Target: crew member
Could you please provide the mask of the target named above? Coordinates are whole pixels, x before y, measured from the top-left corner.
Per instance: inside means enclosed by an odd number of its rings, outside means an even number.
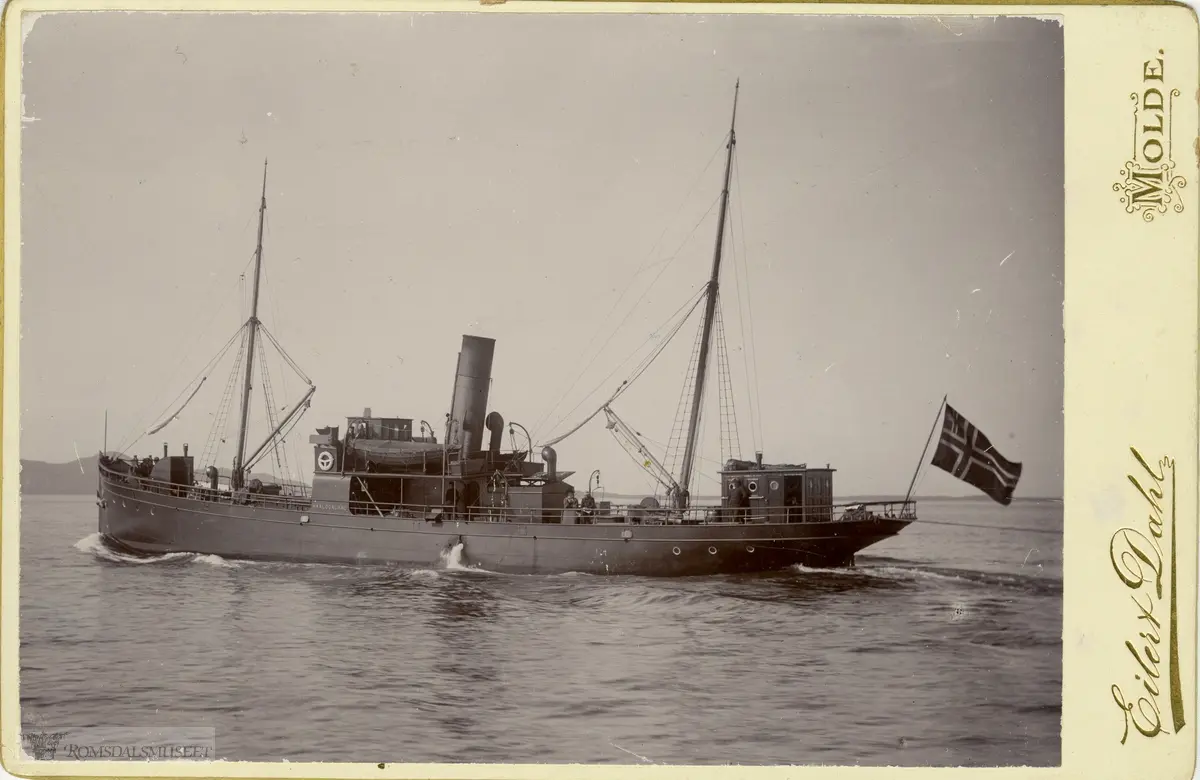
[[[590,491],[585,494],[580,505],[581,506],[580,515],[588,522],[590,522],[595,513],[596,507],[596,502]]]
[[[466,491],[463,486],[455,485],[454,501],[455,511],[458,516],[467,516],[468,501]]]
[[[731,484],[732,489],[729,496],[729,505],[732,510],[732,517],[735,522],[745,522],[747,512],[750,502],[750,494],[748,490],[742,482],[741,478],[734,478]]]
[[[690,496],[690,492],[687,487],[683,487],[676,496],[677,504],[677,509],[685,510],[689,508]]]
[[[563,503],[564,509],[575,509],[580,505],[575,495],[574,489],[569,489]]]

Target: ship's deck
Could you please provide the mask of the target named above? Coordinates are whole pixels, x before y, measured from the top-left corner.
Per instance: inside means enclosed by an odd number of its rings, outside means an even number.
[[[100,465],[101,477],[128,494],[144,493],[148,496],[168,496],[230,506],[260,507],[274,510],[388,517],[408,517],[441,518],[472,522],[616,525],[740,525],[748,523],[783,524],[821,522],[855,522],[873,517],[911,521],[917,518],[915,501],[842,502],[816,507],[781,507],[753,506],[741,510],[715,505],[696,505],[684,510],[605,502],[590,513],[581,509],[550,509],[536,510],[498,506],[476,506],[463,509],[446,505],[316,501],[305,495],[274,495],[214,489],[201,485],[185,486],[120,472]]]

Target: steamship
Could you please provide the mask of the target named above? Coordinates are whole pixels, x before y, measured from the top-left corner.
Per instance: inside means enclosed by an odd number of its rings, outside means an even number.
[[[425,421],[365,414],[346,418],[346,429],[322,427],[312,437],[312,485],[276,483],[256,476],[252,468],[280,447],[310,404],[316,390],[258,318],[266,195],[266,164],[259,213],[250,315],[227,345],[240,343],[236,367],[216,418],[227,421],[234,395],[240,396],[236,449],[230,471],[219,470],[210,459],[211,441],[200,456],[163,447],[162,456],[141,458],[117,452],[101,452],[97,495],[99,531],[106,545],[138,556],[188,552],[243,559],[430,567],[451,559],[494,572],[680,576],[771,571],[799,564],[814,567],[849,567],[858,551],[896,534],[916,519],[915,502],[834,504],[832,467],[766,463],[759,452],[750,460],[730,456],[719,464],[720,500],[707,505],[691,501],[704,392],[714,351],[722,352],[718,296],[736,134],[737,92],[735,88],[711,275],[692,305],[703,317],[681,404],[678,470],[666,467],[637,432],[616,414],[614,403],[630,386],[629,380],[578,426],[539,447],[526,432],[525,446],[504,447],[504,433],[524,427],[487,408],[496,341],[473,335],[462,336],[450,408],[441,432]],[[616,440],[656,479],[663,491],[625,505],[595,500],[598,471],[579,492],[559,465],[555,446],[601,414]],[[256,354],[271,343],[305,382],[305,393],[281,416],[268,415],[271,432],[255,450],[248,446],[248,417]],[[178,418],[200,389],[198,384],[181,407],[143,436],[154,434]],[[263,395],[272,395],[265,367],[258,376]]]

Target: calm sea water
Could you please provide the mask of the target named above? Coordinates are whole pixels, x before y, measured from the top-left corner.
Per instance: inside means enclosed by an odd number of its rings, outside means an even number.
[[[416,762],[539,762],[929,765],[1057,765],[1060,761],[1062,581],[1062,506],[1056,502],[930,501],[918,505],[924,522],[860,555],[856,571],[795,570],[769,575],[659,580],[625,577],[500,575],[456,569],[454,560],[417,570],[250,563],[182,554],[137,562],[109,552],[97,541],[94,498],[26,497],[21,524],[20,696],[23,720],[50,727],[205,727],[215,729],[217,756],[233,760]]]

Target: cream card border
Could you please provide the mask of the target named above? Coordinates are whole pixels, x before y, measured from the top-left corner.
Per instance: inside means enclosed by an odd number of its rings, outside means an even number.
[[[3,396],[2,517],[0,546],[0,759],[14,774],[52,776],[431,778],[690,778],[707,777],[772,778],[922,776],[969,777],[1177,778],[1192,776],[1196,743],[1197,431],[1198,214],[1198,41],[1196,16],[1185,6],[1030,6],[527,2],[487,5],[454,1],[240,2],[209,0],[203,11],[472,11],[482,13],[666,13],[960,15],[1033,15],[1061,19],[1065,38],[1065,177],[1066,181],[1064,599],[1062,767],[1052,768],[967,769],[800,767],[710,767],[534,765],[429,765],[217,763],[32,762],[19,746],[18,687],[20,204],[21,71],[23,33],[39,11],[112,9],[196,11],[199,3],[15,1],[5,9],[4,48]],[[1143,173],[1159,152],[1149,141],[1159,112],[1151,88],[1158,88],[1170,106],[1173,200],[1146,220],[1141,207],[1156,196]],[[1143,737],[1131,720],[1125,744],[1118,690],[1143,727],[1159,711],[1164,733]],[[1161,559],[1163,596],[1154,595],[1152,570]],[[1172,699],[1185,723],[1173,734]],[[1142,166],[1140,178],[1128,177],[1126,163]],[[1133,195],[1139,203],[1130,214],[1121,199]],[[1171,638],[1178,644],[1178,664],[1171,664]],[[1142,686],[1158,674],[1154,690]]]

